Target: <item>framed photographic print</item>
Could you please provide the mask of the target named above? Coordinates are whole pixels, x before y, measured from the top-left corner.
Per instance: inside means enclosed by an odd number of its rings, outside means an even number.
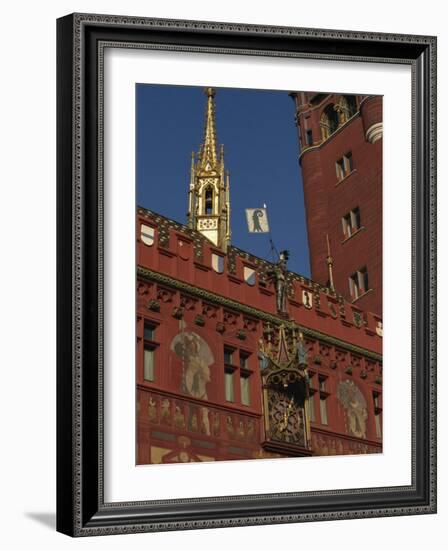
[[[78,536],[426,513],[436,512],[435,374],[435,81],[436,38],[428,37],[76,14],[58,19],[58,531]]]

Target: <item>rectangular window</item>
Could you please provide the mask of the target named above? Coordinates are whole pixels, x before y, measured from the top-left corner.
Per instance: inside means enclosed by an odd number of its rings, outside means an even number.
[[[340,181],[350,174],[353,170],[353,159],[352,154],[350,151],[341,158],[336,161],[336,170],[337,180]]]
[[[346,176],[345,171],[343,158],[342,158],[336,161],[336,173],[338,181],[340,181]]]
[[[225,397],[226,401],[230,402],[234,402],[234,371],[235,370],[226,368],[225,371]]]
[[[367,269],[363,268],[352,274],[349,278],[349,287],[352,300],[356,300],[369,289]]]
[[[314,422],[316,421],[315,414],[315,395],[317,395],[313,392],[310,392],[310,395],[308,401],[307,399],[308,409],[308,414],[310,422]]]
[[[346,238],[350,237],[361,227],[360,214],[359,208],[355,208],[346,214],[342,219],[342,224],[344,237]]]
[[[321,395],[320,398],[320,410],[321,424],[327,425],[328,423],[327,413],[326,396],[325,397]]]
[[[241,373],[240,378],[241,401],[242,405],[250,405],[250,375],[246,373]]]
[[[375,429],[377,438],[382,438],[382,409],[380,399],[380,394],[376,392],[373,392],[374,411]]]
[[[156,326],[150,323],[146,322],[145,321],[144,328],[144,339],[147,340],[153,341],[154,339],[155,334]]]
[[[382,434],[381,417],[381,413],[377,413],[379,414],[375,414],[375,421],[376,437],[381,438]]]
[[[309,380],[310,388],[314,390],[316,389],[315,382],[316,377],[314,372],[309,372],[309,374],[310,382]]]
[[[249,354],[242,352],[240,352],[240,368],[244,369],[248,369],[249,367]]]
[[[325,392],[325,387],[326,381],[325,383],[325,378],[321,377],[318,378],[319,382],[319,391]]]
[[[233,363],[233,354],[234,350],[230,348],[226,347],[224,347],[224,364],[228,365],[232,365]]]
[[[310,146],[313,144],[313,138],[312,129],[307,129],[306,132],[306,143],[309,147]]]
[[[155,359],[157,345],[158,345],[155,341],[155,334],[157,327],[157,325],[147,321],[144,322],[143,344],[144,352],[144,356],[143,361],[144,365],[143,377],[145,381],[155,381],[155,365],[156,357]]]
[[[352,172],[353,170],[353,160],[352,153],[350,152],[343,157],[344,158],[344,162],[346,174],[348,174]]]
[[[155,355],[155,351],[153,347],[145,344],[144,351],[144,380],[149,381],[154,381],[154,377]]]

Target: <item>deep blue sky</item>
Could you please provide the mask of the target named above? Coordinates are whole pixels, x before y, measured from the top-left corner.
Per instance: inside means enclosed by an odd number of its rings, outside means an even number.
[[[277,250],[288,249],[290,253],[289,269],[308,277],[310,272],[301,175],[298,160],[298,142],[294,118],[294,104],[286,92],[218,88],[215,99],[218,148],[223,142],[225,150],[225,164],[230,173],[230,188],[232,244],[265,259],[271,260],[268,235],[248,234],[244,209],[259,207],[266,203],[272,236]],[[137,123],[137,203],[142,206],[182,223],[186,222],[191,153],[198,150],[203,138],[204,130],[206,98],[203,87],[192,87],[138,84],[136,89]]]

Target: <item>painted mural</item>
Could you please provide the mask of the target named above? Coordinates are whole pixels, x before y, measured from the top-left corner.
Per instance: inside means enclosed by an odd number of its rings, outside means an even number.
[[[361,438],[366,438],[366,422],[368,417],[366,400],[360,390],[353,381],[347,380],[339,383],[337,390],[337,396],[345,410],[347,415],[347,428],[350,435]]]
[[[194,332],[190,331],[182,331],[173,338],[170,348],[182,361],[182,372],[181,391],[193,397],[208,400],[207,385],[211,380],[210,366],[215,363],[215,358],[208,344],[201,336]]]

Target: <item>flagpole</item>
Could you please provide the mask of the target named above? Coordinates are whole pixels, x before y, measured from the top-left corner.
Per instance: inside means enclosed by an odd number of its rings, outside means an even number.
[[[275,263],[279,258],[279,254],[274,244],[271,231],[271,225],[272,224],[268,223],[268,234],[270,245],[270,250],[272,257],[273,263]],[[264,203],[263,206],[267,213],[267,211],[268,211],[266,203]],[[274,252],[276,254],[276,258],[274,254]]]
[[[263,203],[263,209],[265,212],[265,216],[266,220],[265,222],[267,229],[261,227],[258,218],[262,215],[261,208],[250,209],[246,209],[246,214],[249,233],[264,233],[268,235],[269,242],[270,248],[270,253],[272,257],[272,263],[276,263],[280,260],[280,255],[274,243],[268,216],[267,213],[267,207],[266,203]],[[255,229],[255,215],[257,215],[257,229]],[[252,220],[253,228],[251,225],[250,217],[252,214]]]

